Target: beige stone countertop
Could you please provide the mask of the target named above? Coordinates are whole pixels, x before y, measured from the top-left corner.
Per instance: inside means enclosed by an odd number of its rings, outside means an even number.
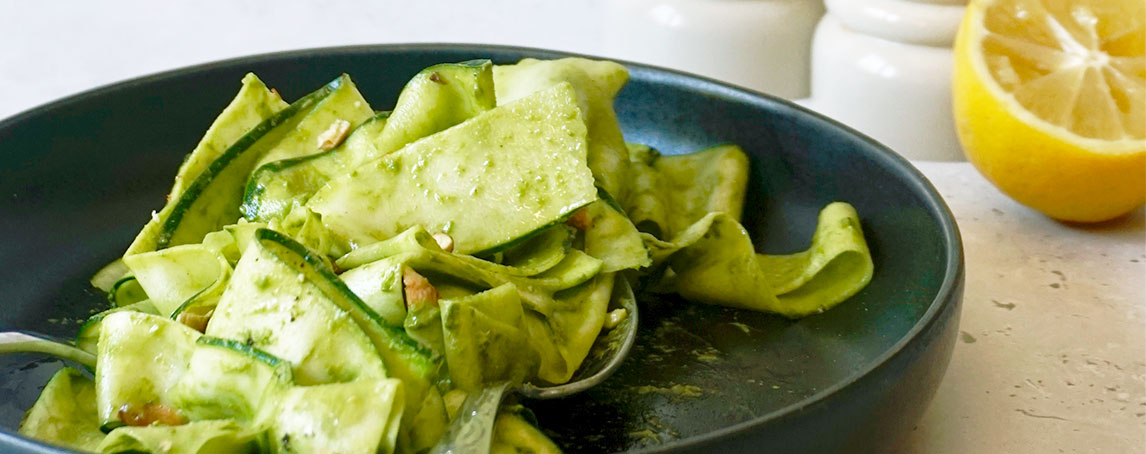
[[[1020,452],[1043,453],[1140,453],[1146,451],[1146,262],[1146,220],[1141,209],[1121,219],[1089,227],[1055,222],[1001,194],[967,163],[914,163],[932,181],[955,214],[964,242],[966,265],[966,290],[957,345],[945,377],[931,406],[899,452],[970,453]]]

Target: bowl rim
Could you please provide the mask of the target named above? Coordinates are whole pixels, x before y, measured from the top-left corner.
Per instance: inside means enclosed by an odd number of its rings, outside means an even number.
[[[906,159],[888,147],[855,129],[806,107],[772,95],[708,77],[670,68],[620,59],[559,50],[509,45],[441,42],[369,44],[302,48],[240,56],[179,67],[110,83],[81,91],[19,112],[0,121],[0,133],[29,119],[60,107],[131,87],[177,77],[185,77],[231,65],[321,55],[421,52],[511,53],[536,58],[578,57],[618,62],[631,71],[662,77],[658,82],[678,85],[685,81],[689,89],[728,98],[735,98],[757,104],[761,102],[797,112],[809,121],[840,130],[867,146],[867,154],[880,165],[908,177],[906,183],[910,189],[923,196],[924,205],[929,215],[938,221],[943,240],[946,259],[942,283],[927,309],[907,332],[883,352],[845,378],[796,402],[757,417],[697,436],[675,440],[649,449],[653,451],[688,449],[702,446],[793,415],[803,409],[828,400],[854,385],[861,379],[886,366],[921,334],[939,322],[939,314],[950,305],[957,304],[965,273],[964,252],[960,233],[954,215],[938,191],[923,174]],[[0,439],[15,447],[50,452],[68,453],[62,448],[25,437],[5,428],[0,428]]]

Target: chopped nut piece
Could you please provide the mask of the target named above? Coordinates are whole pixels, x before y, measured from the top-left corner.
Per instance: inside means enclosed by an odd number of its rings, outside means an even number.
[[[592,219],[589,214],[587,208],[582,208],[574,213],[566,222],[566,224],[580,230],[586,230],[592,227]]]
[[[403,280],[404,292],[407,309],[412,310],[428,305],[437,307],[439,295],[435,287],[424,277],[409,267],[403,267]]]
[[[608,313],[603,326],[607,329],[613,329],[621,323],[627,318],[627,310],[624,308],[618,308]]]
[[[448,252],[452,252],[454,248],[454,244],[453,240],[451,236],[443,232],[433,233],[433,238],[437,243],[443,250]]]
[[[213,309],[205,314],[201,314],[189,312],[181,312],[177,317],[176,321],[200,332],[205,332],[206,327],[213,313]]]
[[[185,424],[189,421],[175,409],[159,403],[150,402],[140,406],[136,406],[129,404],[125,404],[119,409],[118,414],[120,420],[129,426],[149,426],[154,424],[170,426],[176,426]]]
[[[327,130],[318,136],[318,147],[323,150],[329,150],[339,146],[346,137],[350,129],[350,124],[348,121],[339,119],[334,121]]]

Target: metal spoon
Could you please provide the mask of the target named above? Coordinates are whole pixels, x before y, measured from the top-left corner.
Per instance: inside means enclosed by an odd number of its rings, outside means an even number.
[[[96,356],[88,352],[75,347],[71,342],[36,333],[15,331],[13,332],[0,332],[0,354],[7,353],[43,353],[70,360],[94,369],[96,362]]]
[[[624,308],[628,316],[607,333],[598,337],[585,360],[569,382],[553,386],[539,386],[528,383],[517,386],[504,382],[487,387],[467,397],[463,405],[439,442],[429,453],[433,454],[476,454],[488,453],[491,446],[494,424],[500,403],[510,391],[532,399],[551,399],[565,397],[581,392],[601,383],[617,370],[628,354],[636,338],[638,316],[636,299],[628,280],[618,275],[609,310]]]

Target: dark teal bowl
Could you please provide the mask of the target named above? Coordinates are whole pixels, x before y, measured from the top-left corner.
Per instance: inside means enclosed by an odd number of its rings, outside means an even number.
[[[878,143],[842,125],[788,102],[692,75],[630,63],[631,80],[618,97],[617,110],[628,140],[648,144],[666,153],[687,153],[726,141],[740,144],[754,160],[744,222],[761,252],[786,253],[806,248],[820,208],[831,201],[848,201],[859,211],[876,267],[870,286],[830,312],[796,321],[759,313],[692,304],[676,299],[644,301],[638,344],[624,367],[604,385],[582,395],[559,401],[527,402],[544,429],[568,452],[879,452],[898,442],[921,416],[944,374],[955,340],[965,275],[961,244],[954,218],[934,188],[908,162]],[[433,44],[316,49],[256,56],[191,67],[111,85],[54,102],[0,122],[0,304],[0,330],[31,330],[64,337],[75,335],[80,320],[106,302],[86,281],[96,270],[122,253],[151,210],[159,208],[179,163],[238,88],[241,75],[252,70],[289,98],[297,97],[346,71],[376,107],[387,107],[413,73],[432,64],[486,57],[503,64],[525,57],[553,58],[568,55],[552,51],[490,46]],[[0,451],[7,453],[64,452],[14,435],[22,416],[59,362],[48,358],[18,355],[0,358]]]

